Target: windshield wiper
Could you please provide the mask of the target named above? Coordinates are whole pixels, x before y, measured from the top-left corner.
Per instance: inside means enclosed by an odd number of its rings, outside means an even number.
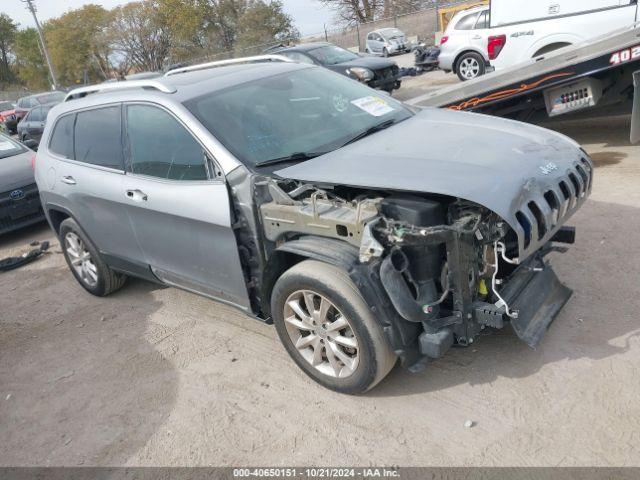
[[[254,165],[256,167],[260,167],[282,163],[290,162],[295,161],[303,161],[315,158],[329,152],[297,152],[290,155],[276,158],[259,162]]]
[[[396,119],[390,119],[380,123],[369,128],[352,138],[348,141],[342,145],[342,147],[346,146],[364,138],[374,133],[378,132],[387,128],[391,126],[396,123]]]

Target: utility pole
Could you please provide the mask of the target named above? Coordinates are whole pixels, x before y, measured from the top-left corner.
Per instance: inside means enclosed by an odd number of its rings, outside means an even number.
[[[33,0],[20,0],[24,3],[26,3],[28,9],[33,16],[37,29],[39,36],[43,54],[47,63],[53,85],[53,89],[57,89],[58,85],[57,81],[51,60],[47,49],[43,32],[40,24],[37,18],[36,13],[36,8],[33,4]]]

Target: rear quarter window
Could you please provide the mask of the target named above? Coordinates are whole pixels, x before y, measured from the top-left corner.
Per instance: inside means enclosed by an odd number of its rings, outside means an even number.
[[[462,17],[457,23],[454,30],[470,30],[474,29],[476,21],[478,17],[479,13],[475,13]]]
[[[73,136],[76,114],[69,114],[59,118],[54,127],[49,145],[49,150],[53,153],[68,159],[74,159],[73,142]]]

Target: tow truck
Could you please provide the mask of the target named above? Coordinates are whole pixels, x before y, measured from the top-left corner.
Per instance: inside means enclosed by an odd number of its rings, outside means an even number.
[[[576,45],[560,49],[507,69],[489,74],[470,81],[423,94],[406,103],[419,107],[436,107],[462,111],[469,111],[509,118],[532,123],[538,123],[552,119],[577,119],[631,114],[631,143],[639,143],[640,136],[640,22],[630,27],[626,27]]]

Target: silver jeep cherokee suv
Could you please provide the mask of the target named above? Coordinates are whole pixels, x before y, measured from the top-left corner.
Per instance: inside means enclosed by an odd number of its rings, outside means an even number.
[[[158,79],[87,87],[71,92],[65,102],[52,109],[36,162],[36,177],[47,219],[58,236],[71,271],[83,288],[95,295],[107,295],[122,287],[129,275],[192,291],[238,307],[261,321],[274,322],[282,343],[297,365],[320,384],[340,392],[357,393],[370,389],[390,371],[397,359],[414,372],[455,345],[469,346],[483,329],[509,326],[529,345],[535,346],[572,292],[559,281],[544,256],[573,241],[574,231],[563,224],[582,205],[592,188],[592,162],[576,143],[557,133],[503,119],[436,109],[416,111],[359,83],[325,69],[269,58],[186,67]]]

